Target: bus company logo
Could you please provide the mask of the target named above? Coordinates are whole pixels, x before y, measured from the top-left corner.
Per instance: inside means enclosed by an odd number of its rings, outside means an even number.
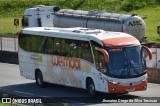
[[[2,98],[2,103],[11,103],[11,98]]]
[[[80,59],[75,58],[71,58],[60,56],[53,56],[52,58],[52,62],[53,66],[57,66],[67,68],[72,69],[75,70],[73,69],[80,70]]]

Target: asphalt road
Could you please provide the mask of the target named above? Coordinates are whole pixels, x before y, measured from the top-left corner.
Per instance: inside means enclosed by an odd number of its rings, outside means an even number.
[[[111,98],[116,99],[120,99],[124,100],[125,99],[130,100],[130,99],[134,100],[139,99],[143,99],[143,97],[147,97],[147,100],[151,98],[152,99],[160,101],[160,89],[160,84],[156,84],[150,83],[149,82],[147,91],[144,91],[132,92],[128,94],[114,96],[110,95],[106,96],[102,95],[99,95],[103,97],[101,98],[91,98],[91,103],[86,103],[90,97],[87,93],[86,91],[79,89],[61,86],[50,84],[47,87],[43,88],[39,88],[35,83],[35,81],[27,79],[24,78],[20,76],[19,70],[19,66],[17,65],[10,64],[0,63],[0,91],[3,92],[10,93],[23,96],[38,97],[43,97],[47,98],[51,100],[61,100],[69,103],[74,106],[96,106],[118,106],[116,105],[122,106],[123,104],[123,106],[127,105],[128,106],[139,105],[139,106],[143,104],[143,105],[150,106],[150,105],[155,106],[159,106],[160,104],[160,103],[116,103],[103,103],[100,101],[105,100],[111,100]],[[158,97],[159,97],[159,98],[155,98]]]
[[[160,69],[160,48],[155,49],[157,48],[151,48],[152,54],[152,60],[147,59],[149,58],[145,59],[147,60],[147,66],[150,67],[154,67],[155,69],[155,67]],[[156,62],[156,60],[157,60],[157,61]]]

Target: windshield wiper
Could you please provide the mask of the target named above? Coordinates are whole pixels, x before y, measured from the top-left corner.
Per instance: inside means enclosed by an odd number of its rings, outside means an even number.
[[[127,69],[129,70],[127,70],[128,72],[128,76],[126,77],[130,77],[130,75],[131,63],[127,53],[126,54],[126,49],[124,47],[125,59],[125,64],[124,69],[128,68]],[[120,74],[123,74],[123,70],[122,73]],[[125,70],[124,70],[124,71],[125,71]]]
[[[126,62],[125,67],[127,64],[128,70],[128,76],[126,77],[130,77],[131,75],[131,68],[133,67],[132,71],[133,70],[138,76],[139,73],[136,68],[135,69],[134,63],[131,62],[131,60],[126,51],[126,49],[124,49],[125,56]]]

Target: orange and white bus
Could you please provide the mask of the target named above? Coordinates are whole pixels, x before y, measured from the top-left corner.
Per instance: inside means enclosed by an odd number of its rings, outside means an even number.
[[[125,93],[133,91],[139,91],[147,89],[147,76],[146,63],[145,59],[147,55],[151,60],[152,54],[149,48],[142,46],[138,40],[132,36],[125,33],[117,32],[107,32],[102,30],[76,27],[77,28],[55,28],[35,27],[32,28],[26,28],[21,30],[19,34],[19,57],[20,75],[28,79],[32,79],[37,81],[36,82],[40,87],[44,86],[46,82],[51,83],[80,88],[89,90],[88,91],[91,95],[95,95],[97,91],[105,93]]]

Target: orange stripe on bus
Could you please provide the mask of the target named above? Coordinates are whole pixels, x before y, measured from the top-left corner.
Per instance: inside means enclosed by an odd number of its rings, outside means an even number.
[[[136,38],[132,37],[120,37],[118,38],[113,38],[102,40],[102,41],[105,47],[106,46],[127,46],[140,44],[138,40]]]

